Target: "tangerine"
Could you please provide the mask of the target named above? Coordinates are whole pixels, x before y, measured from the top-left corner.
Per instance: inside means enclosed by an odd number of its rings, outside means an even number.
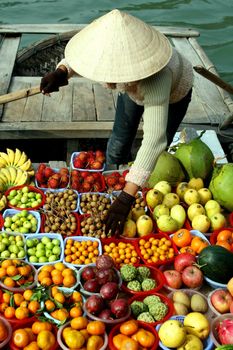
[[[20,320],[22,320],[28,317],[29,317],[29,310],[25,307],[20,307],[22,306],[18,307],[15,311],[15,317]]]
[[[74,275],[68,275],[70,276],[65,276],[63,280],[63,285],[66,287],[70,287],[74,286],[75,282],[76,284],[76,279]]]
[[[23,329],[18,329],[13,332],[13,342],[17,347],[22,348],[26,347],[29,343],[30,339],[28,333]]]
[[[42,331],[44,330],[48,330],[51,331],[52,329],[52,324],[46,321],[45,322],[39,321],[35,321],[32,325],[32,332],[37,335]]]
[[[71,308],[69,314],[70,312],[70,317],[73,318],[74,318],[78,317],[82,315],[82,309],[79,307],[75,306]]]
[[[20,306],[20,305],[24,300],[24,299],[23,295],[19,293],[15,293],[14,296],[14,302],[16,306]]]
[[[31,298],[33,294],[33,291],[29,289],[27,290],[25,290],[23,294],[23,296],[26,301],[30,301]]]
[[[35,314],[40,308],[40,305],[38,301],[34,300],[30,301],[28,305],[28,309],[31,313]]]
[[[7,319],[11,319],[14,318],[15,314],[16,309],[15,311],[14,307],[10,306],[9,306],[5,309],[4,314],[4,315]]]
[[[14,288],[15,286],[15,282],[11,277],[7,277],[3,280],[5,281],[3,282],[6,287]]]
[[[17,275],[18,273],[18,268],[13,265],[12,265],[8,267],[7,267],[6,271],[8,276],[12,277]]]

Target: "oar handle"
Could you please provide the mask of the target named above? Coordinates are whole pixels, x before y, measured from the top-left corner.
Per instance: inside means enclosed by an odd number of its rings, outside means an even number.
[[[204,77],[220,87],[226,91],[231,94],[233,94],[233,86],[223,80],[218,76],[208,70],[202,66],[198,65],[193,67],[195,71]]]
[[[13,92],[0,96],[0,105],[3,104],[20,99],[35,95],[40,93],[40,86],[33,86],[33,87],[25,89],[20,90]]]

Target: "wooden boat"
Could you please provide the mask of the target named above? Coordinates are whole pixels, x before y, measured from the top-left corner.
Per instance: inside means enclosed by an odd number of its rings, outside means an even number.
[[[105,89],[98,83],[83,78],[77,77],[70,80],[69,86],[61,88],[59,92],[51,94],[50,98],[41,94],[5,104],[0,106],[1,121],[0,126],[0,139],[64,139],[67,143],[68,153],[72,153],[75,147],[75,140],[82,138],[108,138],[113,124],[116,99],[116,93]],[[22,25],[0,25],[0,95],[21,89],[39,85],[41,77],[47,72],[53,70],[63,56],[64,48],[70,38],[86,25],[65,24],[35,25],[20,24]],[[189,126],[199,129],[212,129],[217,130],[219,125],[233,112],[233,101],[228,93],[200,75],[195,72],[193,95],[187,114],[181,127]],[[192,62],[193,66],[200,65],[217,75],[216,69],[197,41],[199,34],[196,30],[172,27],[155,27],[170,38],[173,45],[184,54]],[[19,49],[20,42],[23,35],[33,36],[34,34],[49,35],[48,37],[32,44],[27,48]],[[141,138],[142,130],[141,125],[136,137]]]

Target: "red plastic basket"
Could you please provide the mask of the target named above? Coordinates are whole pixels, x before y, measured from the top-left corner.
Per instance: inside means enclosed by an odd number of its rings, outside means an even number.
[[[127,287],[127,283],[123,282],[121,288],[123,291],[136,296],[145,296],[149,293],[147,292],[153,293],[157,292],[162,289],[166,281],[162,272],[158,269],[156,267],[148,266],[148,267],[150,270],[151,274],[149,278],[150,278],[154,279],[157,283],[157,286],[154,288],[148,291],[134,291],[128,288]],[[139,265],[137,266],[142,266],[144,267],[146,265]]]
[[[131,305],[133,301],[143,301],[145,297],[149,296],[150,295],[158,296],[164,304],[166,304],[168,308],[168,311],[164,318],[159,321],[149,323],[152,327],[154,327],[158,324],[162,323],[170,318],[174,313],[174,309],[173,302],[166,296],[162,294],[158,293],[150,293],[148,290],[147,295],[135,296],[129,299],[129,304]],[[140,324],[144,326],[144,325],[148,325],[148,323],[141,321],[138,321],[139,323]]]
[[[40,204],[38,206],[25,208],[20,208],[16,206],[11,205],[8,200],[7,203],[7,207],[18,210],[36,210],[43,206],[45,203],[45,196],[43,192],[38,188],[34,186],[26,185],[19,185],[21,186],[17,186],[9,188],[5,193],[6,198],[10,193],[13,190],[18,190],[24,187],[28,187],[30,191],[32,191],[41,194],[42,198],[42,200]]]
[[[148,266],[155,266],[153,267],[169,264],[174,261],[175,255],[177,255],[179,254],[178,250],[176,246],[172,240],[167,234],[163,233],[152,233],[150,234],[142,237],[140,238],[149,241],[150,238],[153,237],[157,239],[160,239],[164,237],[168,240],[171,241],[171,246],[174,250],[174,254],[175,253],[173,258],[167,259],[164,261],[160,260],[155,263],[147,263],[149,262],[145,259],[144,259],[139,247],[139,241],[141,240],[137,240],[135,243],[136,249],[141,259],[147,267]]]
[[[113,341],[114,336],[115,336],[118,334],[120,334],[120,328],[121,324],[118,324],[112,328],[109,334],[108,342],[109,348],[111,350],[116,350],[118,349],[114,346]],[[150,332],[155,336],[155,340],[154,345],[149,349],[151,350],[155,350],[158,348],[159,338],[157,333],[155,329],[156,328],[154,328],[148,324],[144,324],[144,325],[140,327]]]
[[[231,214],[230,212],[229,218],[229,222],[231,227],[233,227],[233,211]]]
[[[78,214],[75,212],[70,213],[76,218],[77,228],[75,232],[70,236],[75,236],[80,235],[80,221],[79,214]],[[41,226],[40,231],[42,234],[45,233],[45,214],[41,214]],[[67,237],[67,235],[64,235],[64,237]],[[55,233],[57,233],[56,231]]]

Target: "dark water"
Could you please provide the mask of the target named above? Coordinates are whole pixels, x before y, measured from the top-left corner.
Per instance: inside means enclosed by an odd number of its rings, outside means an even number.
[[[194,28],[200,32],[200,36],[198,40],[213,63],[221,77],[233,85],[233,0],[172,0],[144,1],[134,0],[130,2],[126,1],[100,0],[29,0],[0,0],[0,24],[39,23],[87,23],[111,10],[115,8],[125,11],[153,25],[188,27]],[[25,36],[22,43],[24,47],[29,43],[29,39]],[[35,36],[33,40],[39,40],[38,36]]]

